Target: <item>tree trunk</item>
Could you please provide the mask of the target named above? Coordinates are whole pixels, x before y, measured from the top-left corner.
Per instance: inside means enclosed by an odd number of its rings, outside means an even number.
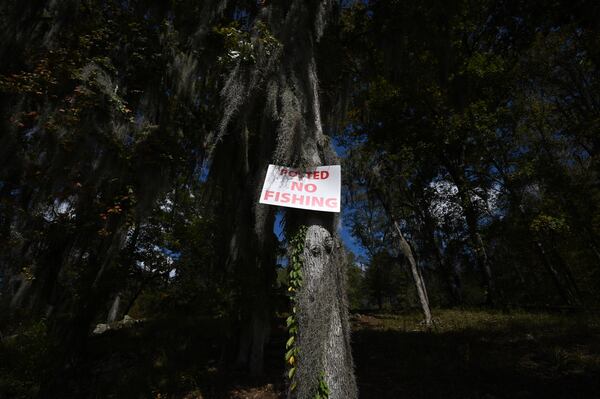
[[[258,304],[257,299],[250,301],[253,305],[249,319],[243,321],[242,328],[239,339],[239,346],[236,363],[240,367],[246,367],[252,376],[261,376],[264,372],[264,345],[268,342],[270,325],[269,318],[269,312],[266,303]]]
[[[410,246],[404,237],[400,228],[392,213],[392,211],[382,192],[378,190],[375,190],[383,207],[398,234],[400,243],[400,250],[408,261],[410,266],[411,274],[413,278],[424,317],[424,321],[427,327],[432,327],[432,317],[426,287]]]
[[[299,350],[296,376],[297,388],[288,396],[303,399],[310,399],[314,397],[320,381],[322,375],[329,389],[329,399],[350,399],[357,398],[357,389],[354,376],[346,295],[346,276],[341,255],[341,245],[333,235],[333,223],[327,220],[332,217],[308,214],[306,221],[308,225],[302,259],[302,285],[297,294],[298,346]]]
[[[469,195],[467,184],[465,181],[462,170],[446,162],[446,167],[458,189],[458,193],[467,224],[468,231],[470,239],[475,255],[477,265],[482,275],[485,292],[485,304],[494,306],[497,300],[496,295],[496,290],[491,268],[484,243],[478,228],[479,219],[478,214],[472,201]]]
[[[120,298],[120,294],[117,294],[114,299],[108,314],[107,321],[107,323],[112,323],[116,321],[119,313],[121,300]]]
[[[440,249],[440,244],[435,234],[435,223],[431,214],[428,209],[428,203],[420,207],[423,209],[423,222],[425,226],[426,234],[429,238],[430,244],[434,253],[435,259],[442,276],[450,304],[453,306],[459,305],[462,301],[461,288],[461,278],[456,268],[449,262],[445,260]]]
[[[554,266],[547,252],[543,241],[538,237],[536,233],[531,231],[526,213],[511,179],[497,163],[496,164],[501,174],[513,208],[517,211],[524,229],[530,233],[533,237],[531,241],[543,265],[550,274],[555,285],[560,295],[566,304],[577,305],[581,305],[582,302],[580,292],[572,274],[569,265],[565,263],[557,252],[553,250],[559,266],[566,278],[567,284],[563,284],[559,271]],[[524,279],[519,270],[517,269],[520,280],[524,283]]]
[[[584,305],[583,297],[581,292],[570,267],[564,260],[556,248],[557,247],[553,247],[552,252],[559,268],[564,276],[568,287],[573,297],[574,305],[579,306]]]
[[[246,162],[250,172],[262,172],[261,181],[265,171],[260,162],[270,160],[275,164],[301,168],[314,166],[337,164],[338,160],[323,130],[315,54],[315,47],[323,34],[327,22],[331,19],[334,2],[327,0],[311,1],[293,0],[288,2],[262,2],[253,29],[253,42],[257,50],[255,63],[246,63],[241,56],[228,77],[222,90],[224,109],[216,142],[225,141],[230,128],[242,132],[246,143],[244,159],[257,150],[264,153],[259,162]],[[299,212],[296,225],[308,225],[305,254],[305,275],[308,285],[296,293],[304,298],[297,307],[299,334],[301,352],[298,357],[296,377],[297,388],[289,395],[304,399],[312,399],[318,387],[322,372],[329,387],[330,398],[352,399],[357,397],[349,339],[348,319],[346,306],[345,273],[338,246],[333,250],[335,219],[332,214]],[[273,224],[264,224],[266,212],[257,205],[255,216],[258,238],[267,231],[272,231]],[[260,38],[266,25],[278,42],[276,46],[262,45]],[[256,146],[247,147],[251,136],[245,133],[250,126],[258,126],[260,141]],[[258,114],[262,115],[259,126],[250,120]],[[290,215],[286,212],[286,226],[291,232]],[[226,168],[231,168],[231,158],[223,160]],[[315,277],[321,275],[327,279],[327,283]],[[257,242],[248,240],[250,246]],[[316,311],[321,305],[323,312]]]
[[[559,273],[554,266],[550,261],[542,243],[539,240],[535,239],[533,241],[535,246],[546,269],[550,274],[555,285],[562,298],[566,304],[571,305],[577,304],[574,297],[572,292],[563,283]]]
[[[404,237],[398,223],[394,219],[393,223],[399,238],[401,251],[409,263],[412,276],[415,283],[420,304],[423,312],[425,325],[428,327],[432,327],[432,317],[426,287],[410,246]]]
[[[376,297],[378,309],[380,312],[383,308],[383,301],[382,292],[380,291],[378,291],[376,295]]]

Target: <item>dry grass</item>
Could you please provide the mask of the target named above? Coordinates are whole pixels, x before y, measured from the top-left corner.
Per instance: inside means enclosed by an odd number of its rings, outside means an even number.
[[[437,323],[433,331],[426,331],[418,313],[400,314],[361,314],[354,317],[354,345],[360,389],[362,398],[487,398],[600,398],[600,318],[596,315],[566,315],[543,313],[515,312],[507,313],[479,310],[438,310],[433,313]]]
[[[443,399],[600,399],[600,316],[587,314],[557,314],[516,311],[510,313],[482,310],[438,310],[433,311],[437,326],[430,332],[424,327],[418,312],[400,314],[380,313],[354,314],[352,344],[361,399]],[[94,338],[88,363],[77,380],[78,397],[111,398],[210,399],[273,399],[284,396],[285,386],[283,357],[286,336],[283,328],[275,328],[265,354],[265,376],[252,378],[223,361],[220,343],[222,326],[209,320],[197,321],[187,320],[179,326],[171,320],[163,323],[150,323],[125,331],[117,331]],[[19,383],[18,374],[3,372],[0,363],[0,387]],[[6,341],[2,352],[6,356],[15,345],[22,347],[24,343]],[[31,353],[38,353],[40,348],[31,337]],[[24,387],[16,398],[29,397]]]

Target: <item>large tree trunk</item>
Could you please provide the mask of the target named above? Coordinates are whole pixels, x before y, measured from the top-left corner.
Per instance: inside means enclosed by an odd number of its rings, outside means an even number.
[[[297,388],[288,395],[295,398],[309,399],[314,397],[320,381],[322,375],[329,389],[329,399],[350,399],[357,398],[357,390],[354,374],[350,340],[346,293],[346,272],[343,267],[341,243],[334,237],[334,218],[328,215],[313,215],[303,212],[308,225],[302,259],[302,285],[296,296],[297,303],[298,337],[297,346],[299,350],[296,376]]]
[[[213,170],[220,171],[210,177],[212,186],[223,190],[214,190],[210,202],[219,203],[222,208],[232,210],[223,215],[223,225],[229,229],[230,240],[224,243],[220,250],[225,256],[222,261],[233,274],[240,287],[240,293],[237,305],[239,312],[235,353],[232,357],[236,367],[246,370],[256,376],[264,373],[264,347],[268,340],[272,322],[272,285],[275,275],[276,255],[276,238],[273,232],[275,208],[256,203],[260,195],[260,188],[269,159],[273,151],[275,140],[268,128],[262,134],[263,141],[255,144],[254,157],[248,158],[249,144],[246,133],[241,137],[230,135],[224,137],[222,145],[214,151]],[[240,159],[243,161],[232,164],[232,159]]]
[[[323,131],[314,46],[319,42],[335,2],[328,0],[294,0],[286,2],[263,2],[254,25],[252,39],[257,53],[255,63],[246,63],[241,56],[227,78],[223,91],[224,113],[216,142],[223,141],[231,128],[243,133],[246,141],[251,140],[244,129],[254,126],[260,128],[260,142],[254,147],[245,146],[246,154],[255,154],[256,148],[263,153],[266,148],[276,147],[267,156],[260,157],[261,161],[271,159],[275,164],[301,168],[339,163]],[[297,363],[297,388],[291,395],[304,399],[312,399],[316,391],[321,372],[329,386],[331,398],[352,399],[357,397],[350,347],[344,283],[345,274],[341,269],[342,263],[338,248],[333,248],[335,225],[331,214],[317,215],[302,211],[295,220],[298,225],[308,225],[305,276],[311,290],[304,289],[304,301],[298,306],[299,328],[299,341],[303,341]],[[264,223],[266,212],[257,206],[255,216],[258,239],[273,226]],[[278,45],[270,45],[260,39],[265,25],[276,40]],[[249,170],[264,173],[266,167],[249,162]],[[248,123],[255,115],[261,115],[260,127]],[[321,274],[329,280],[327,284],[318,279],[310,280]],[[292,232],[290,218],[286,215],[288,234]],[[314,306],[325,306],[324,313],[316,312]],[[313,337],[310,332],[321,332]]]

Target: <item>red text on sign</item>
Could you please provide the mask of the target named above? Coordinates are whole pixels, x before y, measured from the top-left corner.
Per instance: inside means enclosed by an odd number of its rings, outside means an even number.
[[[334,209],[338,208],[338,202],[337,198],[327,198],[316,196],[297,194],[292,194],[284,192],[266,190],[264,194],[263,200],[268,201],[270,200],[276,203],[286,204],[288,203],[296,205],[309,206],[316,207],[316,206]]]
[[[305,184],[301,182],[293,181],[290,188],[291,190],[302,191],[306,191],[311,193],[316,191],[318,187],[314,184],[310,183]]]
[[[281,175],[286,175],[290,177],[298,177],[310,179],[321,180],[326,180],[329,176],[329,171],[315,171],[303,172],[299,172],[295,170],[287,169],[283,168],[280,172]]]

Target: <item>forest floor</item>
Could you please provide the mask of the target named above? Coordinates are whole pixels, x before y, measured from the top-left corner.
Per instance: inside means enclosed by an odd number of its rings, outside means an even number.
[[[575,314],[534,313],[515,311],[508,313],[480,310],[435,310],[436,327],[430,332],[424,328],[417,313],[394,314],[370,312],[352,315],[353,332],[352,343],[361,398],[386,399],[412,398],[477,399],[600,398],[600,316],[585,313]],[[283,327],[274,331],[266,351],[265,374],[262,378],[252,378],[223,365],[214,346],[195,332],[187,338],[181,335],[181,328],[170,330],[157,325],[140,327],[142,331],[117,340],[110,334],[100,337],[90,358],[94,360],[93,379],[87,387],[95,392],[94,397],[176,399],[273,399],[282,397],[285,389],[283,349],[286,336]],[[138,391],[144,385],[145,392]]]
[[[483,311],[438,310],[434,314],[437,320],[436,328],[430,332],[423,331],[417,315],[356,315],[354,324],[353,347],[361,398],[443,398],[480,399],[509,398],[513,399],[540,398],[600,398],[600,320],[599,316],[519,313],[507,314]]]
[[[426,331],[418,313],[401,314],[367,313],[353,315],[353,348],[360,394],[361,398],[388,399],[409,398],[480,399],[509,398],[513,399],[540,398],[600,398],[600,317],[583,314],[572,315],[516,312],[506,313],[477,310],[436,310],[436,327],[431,331]],[[279,369],[266,384],[257,386],[241,385],[230,391],[230,398],[267,399],[280,397]]]

